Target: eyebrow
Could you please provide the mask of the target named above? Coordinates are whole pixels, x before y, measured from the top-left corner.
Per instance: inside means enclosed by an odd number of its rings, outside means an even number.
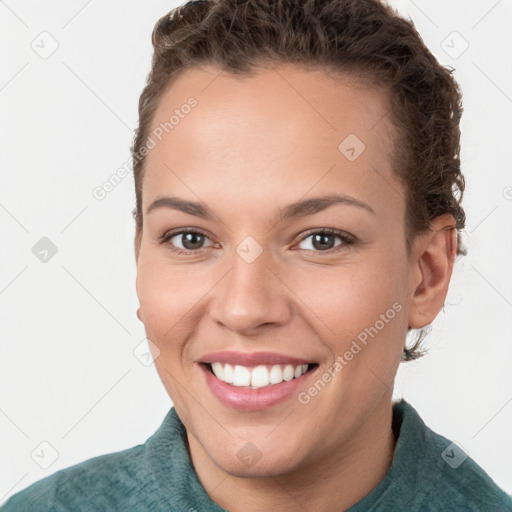
[[[367,204],[350,196],[341,194],[332,194],[324,196],[302,200],[293,203],[280,210],[277,217],[277,222],[287,219],[312,215],[324,210],[333,205],[340,204],[358,207],[376,215],[375,211]],[[167,208],[178,210],[188,214],[209,220],[212,220],[218,217],[207,206],[201,203],[182,199],[175,197],[164,196],[157,199],[151,204],[147,210],[146,215],[158,209]]]

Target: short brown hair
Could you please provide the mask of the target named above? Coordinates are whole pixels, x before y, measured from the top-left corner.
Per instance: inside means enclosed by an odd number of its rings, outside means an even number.
[[[151,70],[139,101],[139,121],[132,147],[136,200],[134,215],[136,222],[135,252],[138,256],[142,232],[142,190],[145,157],[140,150],[145,146],[156,109],[164,92],[181,71],[196,66],[209,64],[229,73],[250,76],[260,67],[271,64],[292,63],[336,72],[354,74],[363,80],[388,91],[390,107],[389,116],[398,134],[393,147],[394,171],[406,188],[406,242],[409,251],[414,237],[429,230],[432,220],[444,214],[453,214],[457,231],[458,254],[466,254],[460,242],[460,231],[465,225],[465,212],[461,205],[465,184],[460,167],[460,134],[459,123],[462,109],[460,88],[452,76],[453,69],[442,66],[427,48],[412,23],[399,16],[392,8],[378,0],[199,0],[188,2],[172,10],[156,23],[152,36],[154,51]],[[420,342],[426,333],[423,329],[412,347],[404,349],[404,360],[411,360],[421,355]]]

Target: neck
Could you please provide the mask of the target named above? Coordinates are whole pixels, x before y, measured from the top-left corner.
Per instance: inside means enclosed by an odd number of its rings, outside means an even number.
[[[254,512],[275,509],[285,512],[301,510],[314,510],[320,512],[331,512],[345,510],[357,503],[373,490],[383,478],[391,465],[396,441],[392,431],[392,411],[390,397],[385,397],[390,399],[382,401],[365,423],[349,441],[340,445],[310,464],[285,475],[253,478],[244,478],[231,475],[224,471],[213,462],[195,439],[188,433],[191,459],[199,479],[211,498],[221,507],[232,512]]]

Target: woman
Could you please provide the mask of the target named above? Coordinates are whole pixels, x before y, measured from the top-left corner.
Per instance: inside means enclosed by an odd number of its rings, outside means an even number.
[[[459,156],[460,91],[450,72],[437,63],[411,24],[376,0],[284,1],[224,0],[190,2],[160,19],[153,32],[153,66],[139,104],[139,125],[132,149],[134,159],[138,318],[143,322],[157,371],[174,405],[158,431],[143,445],[91,459],[41,480],[10,499],[1,510],[248,511],[277,509],[282,511],[511,510],[512,500],[455,444],[430,430],[407,402],[392,403],[393,382],[400,361],[419,357],[422,332],[443,307],[456,256],[463,253],[459,233],[466,223],[461,201],[464,185]],[[407,334],[421,330],[415,344],[406,347]]]

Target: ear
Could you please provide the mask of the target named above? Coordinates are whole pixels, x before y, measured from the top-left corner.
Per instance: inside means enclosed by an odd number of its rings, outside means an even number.
[[[139,320],[143,323],[144,323],[143,317],[141,311],[140,307],[138,308],[136,313]]]
[[[410,261],[410,287],[409,316],[408,320],[410,328],[419,329],[431,323],[435,318],[443,306],[447,293],[457,252],[457,231],[455,227],[455,221],[452,215],[446,214],[433,220],[431,230],[415,239],[411,252]]]

